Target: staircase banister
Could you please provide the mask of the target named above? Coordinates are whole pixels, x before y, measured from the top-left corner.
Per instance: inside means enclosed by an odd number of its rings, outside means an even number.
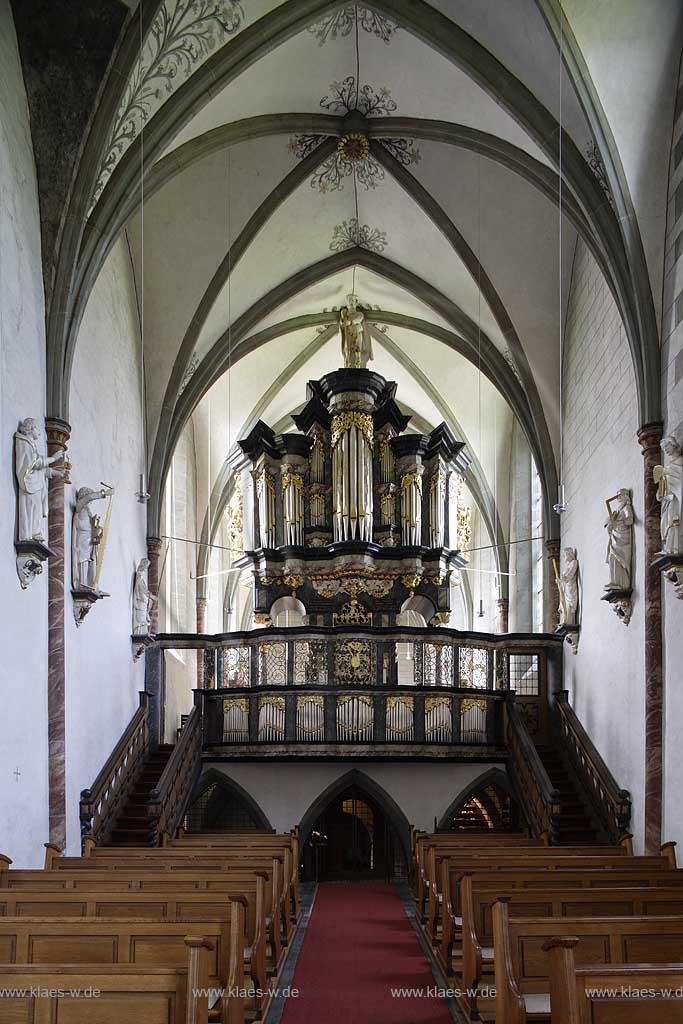
[[[143,690],[139,693],[140,705],[133,716],[90,788],[81,791],[81,804],[96,804],[100,795],[106,788],[113,775],[116,765],[128,746],[132,737],[146,718],[148,714],[149,694]]]
[[[548,805],[559,804],[561,796],[559,791],[553,787],[539,754],[523,722],[519,708],[512,698],[506,702],[509,723],[514,730],[527,758],[533,769],[534,775],[539,785],[543,799]]]
[[[163,771],[155,787],[150,793],[148,804],[161,804],[166,796],[170,791],[178,771],[178,767],[182,764],[186,750],[193,740],[195,731],[201,726],[201,710],[196,704],[186,723]]]
[[[629,791],[620,788],[568,700],[568,691],[563,690],[556,694],[556,704],[559,714],[563,716],[568,726],[576,736],[584,752],[607,792],[611,795],[615,802],[621,804],[631,803],[631,795]]]

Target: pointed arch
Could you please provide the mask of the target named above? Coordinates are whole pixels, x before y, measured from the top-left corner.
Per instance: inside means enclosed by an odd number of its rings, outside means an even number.
[[[356,787],[367,795],[379,808],[393,827],[400,842],[406,864],[410,865],[410,823],[400,807],[384,788],[364,772],[358,769],[352,769],[336,779],[312,802],[299,823],[299,834],[301,846],[305,843],[316,821],[334,799],[352,786]]]
[[[512,782],[507,773],[498,768],[489,768],[475,779],[457,795],[442,815],[437,824],[437,831],[447,830],[452,819],[474,798],[480,796],[481,792],[490,786],[494,786],[509,796],[514,803],[519,819],[523,819],[522,807]]]
[[[222,795],[242,806],[247,817],[251,819],[254,825],[246,826],[260,830],[275,831],[260,806],[250,794],[238,783],[222,772],[214,768],[209,768],[200,776],[187,808],[186,817],[189,818],[195,807],[198,818],[202,813],[202,800],[208,805],[209,801],[207,796],[213,788],[218,791],[218,796]],[[200,828],[193,831],[201,831]]]

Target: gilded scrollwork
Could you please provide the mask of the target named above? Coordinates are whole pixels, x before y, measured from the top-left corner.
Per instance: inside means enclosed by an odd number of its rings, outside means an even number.
[[[332,449],[336,447],[344,433],[354,426],[362,432],[366,439],[367,443],[371,446],[373,445],[374,431],[374,426],[371,414],[356,411],[347,411],[333,415],[332,419],[331,440]]]
[[[368,683],[372,681],[372,642],[364,640],[342,640],[335,642],[335,677],[338,682],[345,683]]]

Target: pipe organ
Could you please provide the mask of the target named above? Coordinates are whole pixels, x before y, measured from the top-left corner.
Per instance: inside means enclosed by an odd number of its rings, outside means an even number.
[[[467,472],[471,457],[444,423],[426,435],[408,431],[410,418],[402,413],[395,399],[397,385],[367,369],[343,368],[308,383],[305,406],[293,417],[297,432],[277,434],[261,420],[239,443],[246,457],[241,487],[253,487],[253,520],[246,532],[257,544],[237,563],[254,575],[254,613],[267,621],[270,607],[281,597],[294,597],[304,604],[310,624],[330,625],[339,619],[342,608],[354,606],[363,620],[377,625],[394,625],[397,616],[417,596],[422,610],[433,608],[432,620],[441,621],[448,615],[451,571],[467,563],[449,526],[457,519],[458,490],[452,483]]]

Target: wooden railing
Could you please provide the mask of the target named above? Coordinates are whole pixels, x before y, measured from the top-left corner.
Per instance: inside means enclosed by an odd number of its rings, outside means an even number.
[[[432,755],[452,756],[452,747],[477,748],[471,752],[481,757],[482,748],[500,748],[502,743],[501,710],[505,695],[499,691],[447,687],[411,688],[410,687],[325,686],[268,687],[198,691],[197,696],[202,701],[205,749],[287,745],[292,754],[299,748],[308,755],[330,745],[343,748],[375,746],[390,747],[399,755],[405,746],[407,754],[418,746],[428,747]]]
[[[505,733],[508,751],[508,770],[516,787],[518,796],[521,802],[534,835],[546,837],[549,845],[555,845],[559,839],[560,794],[552,785],[531,737],[528,732],[519,706],[511,699],[506,702],[506,716],[507,720]]]
[[[631,817],[631,797],[629,792],[619,788],[615,780],[568,701],[568,692],[562,689],[556,696],[555,706],[556,710],[555,723],[561,745],[567,753],[585,791],[590,798],[593,808],[610,840],[618,844],[628,835]]]
[[[149,842],[151,846],[164,845],[168,838],[173,838],[176,834],[195,785],[201,771],[202,737],[202,715],[200,706],[196,705],[183,728],[171,755],[155,789],[151,792],[147,805],[149,825]]]
[[[91,787],[82,791],[80,802],[80,816],[82,840],[91,839],[98,845],[102,845],[107,839],[146,758],[149,750],[148,711],[148,693],[140,692],[140,706]]]

